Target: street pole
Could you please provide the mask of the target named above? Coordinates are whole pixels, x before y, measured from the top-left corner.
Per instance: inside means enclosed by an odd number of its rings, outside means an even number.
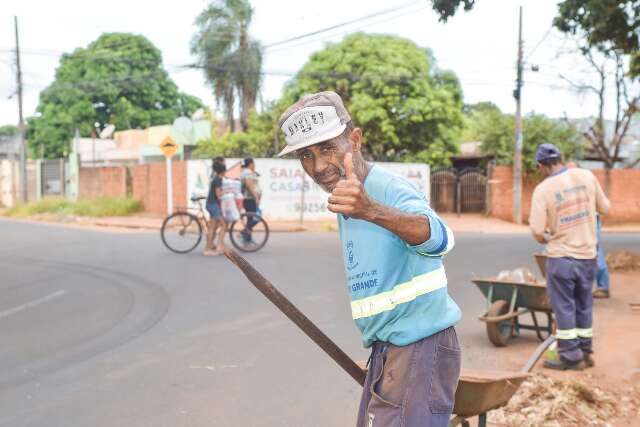
[[[172,161],[171,156],[166,156],[166,182],[167,204],[167,212],[169,215],[173,213],[173,193],[172,188],[173,190],[172,173]]]
[[[23,203],[26,203],[28,198],[27,185],[26,154],[26,135],[23,117],[22,94],[23,92],[20,56],[18,24],[17,16],[14,16],[15,37],[16,49],[17,84],[18,107],[19,119],[20,145],[19,153],[20,159],[20,176],[21,198]]]
[[[513,163],[513,219],[516,224],[522,224],[522,157],[523,135],[523,129],[521,105],[521,97],[523,81],[522,82],[523,72],[523,57],[522,24],[522,16],[523,10],[521,5],[519,11],[518,53],[517,56],[517,84],[513,94],[516,101],[515,130],[515,149]]]

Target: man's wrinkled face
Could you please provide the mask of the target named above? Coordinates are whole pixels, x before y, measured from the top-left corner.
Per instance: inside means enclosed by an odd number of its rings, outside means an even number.
[[[339,180],[345,178],[344,165],[344,158],[346,153],[351,151],[351,145],[348,139],[344,134],[330,140],[295,151],[306,173],[326,192],[331,193]]]

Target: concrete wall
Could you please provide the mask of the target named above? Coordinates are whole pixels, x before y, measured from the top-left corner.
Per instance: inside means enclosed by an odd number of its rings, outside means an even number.
[[[93,199],[99,197],[123,197],[127,195],[127,171],[126,167],[99,167],[95,168],[79,168],[79,176],[78,199]]]
[[[605,217],[605,221],[618,222],[636,222],[640,221],[640,169],[614,169],[610,171],[611,175],[610,187],[608,196],[611,202],[611,210],[609,215]],[[605,184],[605,170],[595,170],[593,171],[603,188]]]
[[[640,222],[640,169],[613,169],[611,173],[611,185],[609,197],[612,206],[610,214],[605,217],[605,222],[611,223],[630,222]],[[496,166],[490,179],[491,191],[491,215],[507,221],[512,221],[513,193],[513,178],[511,166]],[[540,179],[526,175],[523,179],[522,206],[523,221],[527,223],[530,212],[532,192]],[[605,170],[593,170],[603,189]]]
[[[20,165],[18,160],[5,160],[0,160],[0,203],[6,207],[11,207],[21,201],[20,178]],[[28,160],[26,165],[27,173],[27,197],[29,202],[38,200],[41,196],[39,183],[40,177],[39,172],[40,162],[36,160]]]

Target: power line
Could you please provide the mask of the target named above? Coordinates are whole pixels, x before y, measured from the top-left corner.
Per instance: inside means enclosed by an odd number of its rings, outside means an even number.
[[[412,1],[408,3],[379,11],[348,21],[337,24],[321,29],[289,38],[265,45],[265,50],[273,47],[319,34],[338,28],[372,18],[397,11],[421,2],[424,0],[420,0],[418,1]]]
[[[386,22],[391,21],[422,10],[429,8],[426,6],[422,6],[418,8],[395,16],[394,16],[376,21],[353,29],[349,30],[331,34],[326,36],[305,41],[291,45],[284,46],[268,51],[271,53],[304,45],[321,41],[327,40],[334,37],[349,34],[371,26]]]
[[[528,62],[527,61],[550,34],[553,29],[553,25],[549,27],[549,28],[544,34],[541,38],[532,49],[526,56],[524,60],[524,62]]]

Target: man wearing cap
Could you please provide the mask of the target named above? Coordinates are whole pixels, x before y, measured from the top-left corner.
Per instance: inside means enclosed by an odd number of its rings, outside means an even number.
[[[364,346],[372,349],[356,426],[384,427],[394,425],[413,427],[447,426],[453,408],[455,392],[460,371],[461,353],[454,327],[462,313],[447,293],[447,280],[441,257],[452,249],[454,242],[452,232],[429,206],[424,196],[407,180],[363,159],[361,151],[363,134],[361,129],[354,126],[341,98],[335,92],[322,92],[305,96],[285,111],[278,121],[288,144],[280,154],[295,153],[307,174],[329,194],[328,209],[338,215],[341,244],[353,319],[362,334]]]
[[[539,242],[546,245],[546,255],[547,289],[557,322],[558,360],[545,360],[544,367],[562,370],[573,369],[577,370],[593,366],[592,349],[592,313],[593,299],[591,291],[597,269],[596,256],[596,213],[606,214],[609,209],[609,202],[595,176],[588,170],[577,168],[568,168],[563,164],[559,149],[552,144],[541,144],[536,151],[536,160],[540,171],[545,178],[534,190],[529,224],[534,238]]]

